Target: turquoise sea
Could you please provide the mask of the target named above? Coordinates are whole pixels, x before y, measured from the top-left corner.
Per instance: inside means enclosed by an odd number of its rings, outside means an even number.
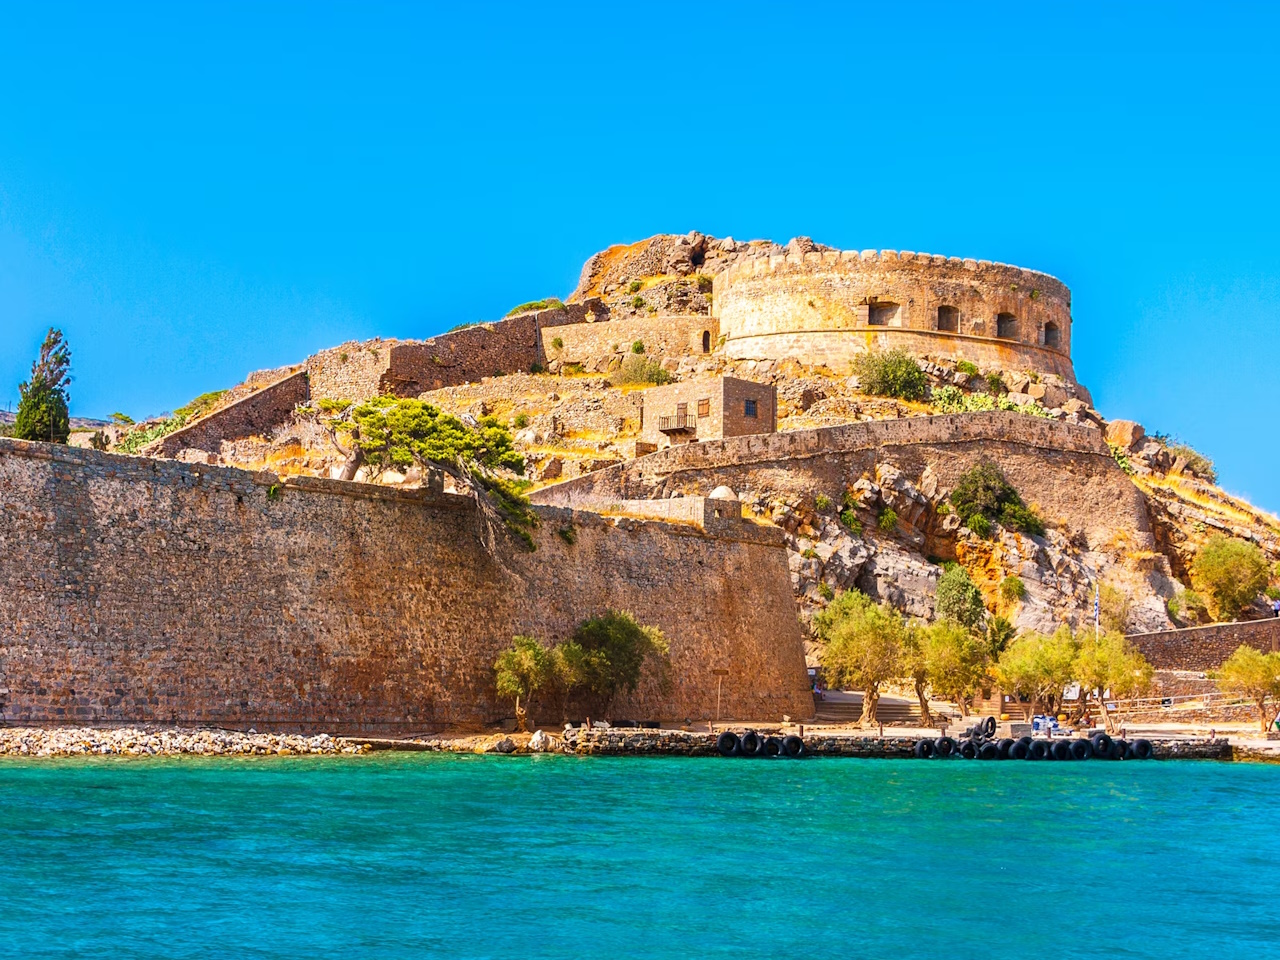
[[[12,958],[111,958],[734,957],[970,958],[1092,956],[1110,958],[1262,958],[1280,955],[1280,766],[1179,762],[1046,764],[829,760],[787,761],[396,755],[351,758],[0,761],[0,948]]]

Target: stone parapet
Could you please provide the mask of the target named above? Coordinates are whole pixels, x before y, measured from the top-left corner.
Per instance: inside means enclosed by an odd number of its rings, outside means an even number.
[[[1128,639],[1158,670],[1206,671],[1217,668],[1239,647],[1243,645],[1266,651],[1280,650],[1280,617],[1263,620],[1216,624],[1175,630],[1129,635]]]
[[[197,450],[209,454],[218,454],[223,440],[234,440],[257,436],[269,437],[271,430],[289,419],[297,405],[308,400],[310,395],[306,370],[298,370],[213,413],[186,427],[167,435],[144,448],[142,454],[149,456],[174,457],[184,450]]]

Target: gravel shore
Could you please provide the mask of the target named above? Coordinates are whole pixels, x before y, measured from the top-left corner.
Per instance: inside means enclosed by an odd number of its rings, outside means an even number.
[[[96,728],[20,728],[0,728],[0,756],[53,757],[83,755],[112,755],[135,756],[162,755],[235,755],[254,756],[306,754],[355,754],[367,752],[367,747],[325,734],[310,736],[200,729]]]

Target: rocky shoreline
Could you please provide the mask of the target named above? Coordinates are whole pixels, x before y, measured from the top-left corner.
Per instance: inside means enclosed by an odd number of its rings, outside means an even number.
[[[0,757],[48,758],[86,756],[235,756],[356,755],[388,751],[502,755],[557,754],[580,756],[659,756],[718,757],[714,734],[676,730],[575,729],[552,735],[539,731],[533,734],[502,734],[404,739],[337,737],[324,733],[313,736],[203,729],[125,727],[119,728],[0,728]],[[918,736],[868,737],[823,733],[803,738],[808,756],[880,759],[913,759]],[[1157,759],[1262,760],[1247,750],[1234,749],[1227,738],[1151,740]]]

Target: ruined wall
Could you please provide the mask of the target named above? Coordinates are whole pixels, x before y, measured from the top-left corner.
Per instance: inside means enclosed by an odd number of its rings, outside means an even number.
[[[1071,323],[1069,290],[1052,276],[997,263],[895,251],[861,252],[815,251],[742,260],[715,276],[713,310],[726,337],[725,352],[736,359],[789,358],[845,370],[855,356],[873,350],[900,347],[916,354],[976,362],[981,367],[1041,371],[1075,379],[1070,359]],[[1010,329],[998,330],[997,319],[1001,313],[1013,317]]]
[[[497,562],[481,547],[475,506],[468,498],[306,478],[280,481],[276,476],[0,439],[0,717],[23,722],[209,722],[227,725],[399,731],[479,724],[511,713],[509,705],[496,702],[490,665],[516,632],[551,639],[566,637],[582,619],[610,608],[628,609],[667,632],[675,677],[668,694],[648,687],[613,712],[618,716],[707,717],[714,708],[714,668],[727,668],[725,713],[761,718],[811,715],[799,628],[793,614],[784,549],[748,523],[714,538],[694,528],[547,509],[532,554],[501,534]],[[556,532],[567,525],[576,531],[571,545]]]
[[[546,360],[559,360],[563,363],[580,363],[591,366],[597,359],[630,354],[633,343],[638,340],[644,343],[646,356],[664,358],[703,353],[704,343],[714,352],[719,335],[719,324],[708,316],[647,316],[643,317],[619,317],[605,321],[554,326],[544,326],[541,330],[541,347]],[[557,339],[563,343],[561,347],[554,346]]]
[[[752,436],[676,446],[537,491],[532,498],[541,503],[570,504],[600,497],[642,498],[668,496],[675,492],[706,495],[717,485],[728,485],[745,500],[749,491],[761,487],[808,498],[822,490],[838,502],[844,488],[865,474],[873,475],[876,462],[892,462],[909,476],[920,477],[926,465],[932,467],[943,489],[952,486],[963,472],[986,457],[997,462],[1021,495],[1049,521],[1083,533],[1092,545],[1107,543],[1122,531],[1136,547],[1149,548],[1153,541],[1142,494],[1114,462],[1099,431],[1009,412],[989,412],[866,422],[827,428]]]
[[[1280,650],[1280,617],[1255,621],[1217,624],[1207,626],[1140,634],[1131,634],[1128,638],[1157,669],[1203,671],[1218,668],[1241,644],[1265,651]]]
[[[223,440],[234,440],[257,436],[269,436],[272,429],[290,418],[296,405],[306,401],[310,395],[306,370],[299,370],[203,418],[190,426],[174,432],[150,445],[144,452],[151,456],[174,457],[184,450],[197,450],[217,455]]]

